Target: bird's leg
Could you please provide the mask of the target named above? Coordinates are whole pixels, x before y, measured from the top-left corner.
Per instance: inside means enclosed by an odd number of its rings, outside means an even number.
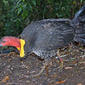
[[[38,74],[32,75],[32,77],[37,77],[40,76],[45,69],[47,69],[46,71],[49,69],[47,68],[49,63],[50,64],[50,61],[46,59],[45,61],[45,63],[43,63],[43,66],[41,68],[40,72]],[[48,72],[47,73],[48,73]],[[48,74],[47,74],[48,75]]]
[[[61,63],[59,67],[60,68],[62,69],[63,67],[63,61],[61,57],[60,56],[59,49],[57,52],[57,55]]]
[[[73,44],[71,42],[69,45],[69,50],[72,51]]]

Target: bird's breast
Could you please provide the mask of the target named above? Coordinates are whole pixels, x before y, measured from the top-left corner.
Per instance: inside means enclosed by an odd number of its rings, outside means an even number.
[[[34,53],[42,59],[49,58],[55,56],[57,53],[57,49],[55,50],[51,50],[49,51],[47,50],[35,49],[34,48],[33,53]]]

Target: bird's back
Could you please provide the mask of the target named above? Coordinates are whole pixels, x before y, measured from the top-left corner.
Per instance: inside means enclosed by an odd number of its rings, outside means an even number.
[[[71,42],[73,41],[74,35],[74,29],[71,25],[70,27],[70,20],[66,19],[44,19],[46,20],[42,20],[34,22],[27,26],[21,34],[21,38],[25,39],[26,43],[25,50],[28,51],[30,49],[32,49],[30,50],[39,56],[43,56],[41,57],[44,58],[55,56],[58,48],[61,48],[67,45]]]

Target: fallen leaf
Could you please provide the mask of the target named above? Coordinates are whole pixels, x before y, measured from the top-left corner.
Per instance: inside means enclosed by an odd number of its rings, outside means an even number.
[[[78,83],[77,85],[84,85],[82,83]]]
[[[65,67],[66,70],[71,69],[73,68],[71,67]]]
[[[9,76],[5,76],[2,81],[3,83],[7,82],[8,79],[9,81]]]
[[[62,84],[66,82],[66,80],[62,80],[64,81],[57,81],[56,84]]]

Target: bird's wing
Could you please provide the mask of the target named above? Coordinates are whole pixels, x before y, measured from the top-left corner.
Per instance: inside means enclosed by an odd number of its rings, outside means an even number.
[[[46,19],[38,21],[37,21],[30,24],[24,29],[20,36],[21,36],[21,38],[25,39],[28,45],[27,44],[26,49],[28,49],[30,45],[31,48],[35,48],[46,49],[50,50],[63,47],[66,45],[67,45],[73,40],[74,34],[74,29],[70,26],[69,22],[70,24],[70,20],[66,19]]]
[[[69,25],[71,24],[67,23],[63,22],[64,23],[60,22],[50,22],[52,23],[48,22],[50,23],[46,23],[41,26],[41,30],[39,30],[37,34],[38,34],[38,35],[35,42],[35,47],[43,49],[47,49],[50,50],[63,47],[67,45],[71,42],[72,42],[72,41],[74,37],[74,29]]]

